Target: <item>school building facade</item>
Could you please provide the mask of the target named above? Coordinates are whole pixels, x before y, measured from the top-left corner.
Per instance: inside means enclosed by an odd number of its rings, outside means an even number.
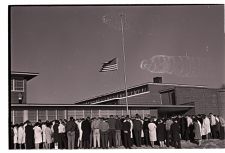
[[[137,113],[143,117],[148,116],[164,117],[176,114],[206,114],[210,113],[225,116],[224,109],[225,111],[225,89],[219,89],[209,88],[202,86],[181,85],[175,84],[166,84],[162,83],[162,78],[158,77],[154,79],[153,83],[146,83],[128,88],[127,91],[128,107],[129,111],[128,114],[133,115],[137,114]],[[76,102],[73,104],[34,104],[30,103],[26,100],[27,90],[27,85],[30,80],[38,76],[38,73],[22,72],[11,72],[11,81],[10,110],[10,119],[13,124],[23,122],[27,120],[34,122],[38,121],[39,119],[43,121],[47,120],[62,119],[66,118],[67,120],[71,115],[75,118],[96,117],[107,117],[110,115],[119,115],[117,116],[127,115],[125,98],[126,96],[125,90],[119,90]],[[22,93],[22,101],[18,99],[21,98]]]

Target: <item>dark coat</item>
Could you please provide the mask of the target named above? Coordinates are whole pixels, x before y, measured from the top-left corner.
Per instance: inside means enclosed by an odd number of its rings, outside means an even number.
[[[25,128],[25,132],[26,134],[25,139],[26,143],[25,141],[26,145],[26,148],[29,149],[33,149],[34,145],[34,135],[33,126],[29,125],[28,124]]]
[[[69,130],[71,132],[76,131],[78,128],[77,124],[73,121],[71,120],[69,121],[68,121],[65,128],[67,133]]]
[[[81,125],[81,128],[83,132],[82,137],[83,140],[90,140],[91,128],[91,122],[88,120],[84,120]]]
[[[141,131],[142,129],[142,122],[139,120],[135,120],[137,119],[133,120],[133,130],[136,131]]]
[[[180,128],[179,123],[174,122],[171,126],[171,130],[170,128],[171,132],[172,140],[175,141],[180,141],[181,137],[180,139]]]
[[[58,125],[57,123],[53,125],[53,129],[54,131],[53,135],[54,141],[56,144],[59,140],[59,134],[58,130],[59,124]]]
[[[148,127],[149,121],[144,121],[143,125],[143,129],[145,132],[145,130],[149,131]]]
[[[122,123],[121,123],[120,119],[116,119],[115,126],[116,131],[117,130],[121,130]]]
[[[124,131],[128,131],[129,132],[131,127],[131,123],[128,121],[126,121],[122,123],[122,130]]]
[[[160,122],[157,126],[157,130],[156,128],[157,132],[157,140],[160,141],[164,141],[165,139],[166,131],[165,124],[161,123]]]

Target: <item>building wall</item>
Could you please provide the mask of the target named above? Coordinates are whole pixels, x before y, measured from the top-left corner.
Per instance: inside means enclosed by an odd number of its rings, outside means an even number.
[[[15,91],[11,91],[11,103],[14,104],[18,104],[19,103],[18,99],[18,95],[20,92]],[[24,80],[24,92],[21,92],[23,96],[23,100],[22,103],[25,104],[26,103],[27,93],[27,82],[28,81]]]
[[[61,108],[56,108],[58,109],[52,108],[31,108],[27,109],[12,109],[11,112],[11,120],[12,124],[26,122],[24,121],[29,120],[33,123],[37,122],[39,119],[43,121],[49,120],[49,121],[57,119],[68,119],[72,116],[76,119],[80,118],[93,117],[109,117],[110,115],[114,115],[123,116],[127,115],[126,110],[126,109],[105,108],[104,109],[100,108],[88,109],[81,109],[67,108],[69,109]],[[133,116],[136,114],[138,114],[143,118],[147,116],[153,116],[157,117],[158,115],[158,110],[156,109],[131,108],[129,111],[130,111],[130,115]]]
[[[149,93],[145,94],[141,94],[136,96],[130,97],[128,97],[128,104],[149,104],[153,105],[156,104],[160,104],[164,102],[160,100],[162,100],[160,96],[160,91],[170,89],[175,87],[171,85],[159,85],[149,84],[148,87]],[[120,101],[119,99],[119,104],[125,104],[125,99],[121,99]]]
[[[219,115],[221,115],[225,120],[225,89],[222,89],[218,90],[218,101],[219,111]]]
[[[208,113],[218,114],[218,109],[219,109],[218,105],[218,101],[217,90],[215,89],[200,88],[190,87],[176,87],[176,101],[178,105],[194,103],[195,107],[194,111],[196,115],[197,114],[210,114]]]

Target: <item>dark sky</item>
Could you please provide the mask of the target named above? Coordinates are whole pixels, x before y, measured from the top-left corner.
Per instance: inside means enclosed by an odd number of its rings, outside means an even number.
[[[38,77],[35,78],[28,83],[28,103],[73,103],[80,100],[115,90],[124,89],[123,72],[123,58],[121,40],[120,18],[119,14],[123,12],[126,16],[125,31],[125,42],[127,81],[127,87],[153,81],[154,76],[163,76],[163,83],[171,83],[197,85],[203,85],[214,88],[219,87],[224,83],[224,57],[224,12],[223,5],[189,5],[183,6],[178,6],[53,6],[49,7],[45,6],[19,6],[11,8],[11,70],[16,71],[24,71],[40,73]],[[116,56],[119,61],[119,71],[100,73],[99,70],[102,63],[110,60]],[[141,68],[142,61],[146,62],[150,69]],[[160,57],[157,64],[153,62],[154,57]]]

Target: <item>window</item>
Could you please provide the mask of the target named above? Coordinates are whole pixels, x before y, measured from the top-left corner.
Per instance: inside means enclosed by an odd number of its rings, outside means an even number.
[[[15,90],[13,89],[14,87],[13,88],[14,81],[15,80],[11,79],[11,91]]]
[[[79,119],[85,117],[83,116],[84,114],[83,110],[76,110],[76,119]]]
[[[38,122],[37,121],[37,111],[35,110],[28,110],[28,120],[32,123]]]
[[[40,119],[42,121],[46,121],[46,110],[38,110],[38,119]]]
[[[48,110],[48,120],[51,121],[56,119],[56,110]]]
[[[58,120],[63,119],[65,119],[65,114],[64,110],[57,110],[57,118]]]
[[[24,80],[11,80],[11,90],[14,91],[20,91],[21,92],[22,91],[23,93],[24,89]]]
[[[15,123],[19,124],[22,123],[23,123],[23,111],[19,110],[15,111],[14,112],[14,119]]]
[[[71,117],[75,118],[76,117],[76,113],[75,110],[68,110],[67,113],[67,118],[69,119]]]

